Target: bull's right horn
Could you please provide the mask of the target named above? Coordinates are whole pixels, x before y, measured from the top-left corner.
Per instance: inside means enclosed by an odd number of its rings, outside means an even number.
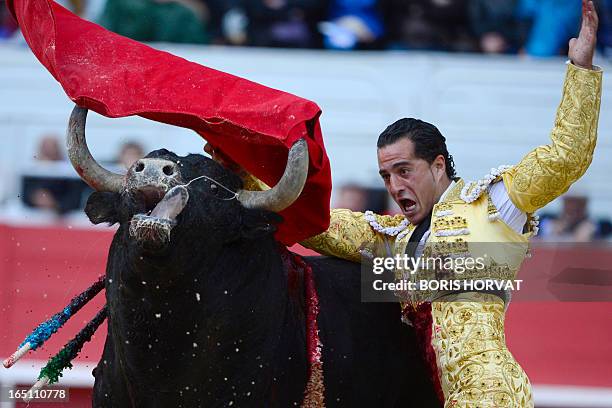
[[[277,184],[269,190],[261,191],[254,191],[242,190],[239,192],[238,199],[246,208],[253,208],[264,209],[275,212],[279,212],[290,206],[300,195],[304,187],[307,178],[309,163],[308,145],[305,139],[301,139],[294,143],[289,151],[286,168],[283,175]]]
[[[96,191],[119,192],[123,188],[124,176],[108,171],[95,161],[87,146],[85,134],[86,118],[88,110],[79,106],[75,106],[71,114],[67,131],[67,146],[69,158],[73,166],[82,179],[91,187]]]

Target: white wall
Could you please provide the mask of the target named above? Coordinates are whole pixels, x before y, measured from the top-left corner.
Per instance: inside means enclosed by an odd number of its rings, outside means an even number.
[[[434,123],[446,137],[460,175],[468,179],[478,178],[497,165],[515,163],[534,146],[547,143],[560,97],[565,68],[564,59],[528,60],[513,56],[495,57],[427,53],[383,52],[379,53],[307,51],[156,45],[162,48],[193,61],[308,98],[318,103],[323,111],[321,122],[331,162],[335,187],[347,182],[359,182],[372,186],[381,185],[377,173],[375,146],[377,136],[384,127],[400,117],[416,117]],[[50,131],[63,135],[72,105],[59,86],[25,46],[0,44],[0,127],[1,137],[0,162],[12,168],[24,165],[31,158],[40,135]],[[90,145],[95,156],[103,160],[114,157],[120,144],[129,139],[140,139],[149,151],[164,146],[181,154],[201,151],[203,141],[191,131],[175,128],[138,118],[108,119],[90,113],[88,131]],[[599,142],[592,166],[579,184],[579,189],[592,196],[591,209],[596,216],[612,216],[612,189],[607,179],[612,172],[612,85],[605,80],[599,131]],[[611,71],[612,65],[604,65],[604,70]],[[555,210],[559,203],[553,203],[549,209]]]

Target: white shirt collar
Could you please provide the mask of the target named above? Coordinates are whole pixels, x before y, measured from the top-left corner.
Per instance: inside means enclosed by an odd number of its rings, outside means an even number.
[[[453,179],[447,188],[443,193],[440,198],[438,202],[442,202],[455,185],[457,183]]]

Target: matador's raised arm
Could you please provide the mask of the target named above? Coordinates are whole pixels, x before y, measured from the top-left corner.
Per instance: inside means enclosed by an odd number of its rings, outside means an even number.
[[[504,174],[503,179],[511,200],[518,208],[528,213],[532,213],[567,191],[571,184],[578,180],[586,171],[592,160],[597,137],[597,130],[601,96],[602,74],[601,69],[591,70],[578,67],[569,63],[563,90],[562,100],[558,109],[550,144],[538,147],[526,155],[519,163]]]
[[[601,95],[602,71],[592,65],[595,49],[598,24],[598,17],[592,1],[583,0],[582,26],[578,38],[573,38],[569,44],[569,56],[570,60],[564,85],[562,100],[558,109],[550,144],[536,148],[528,154],[515,166],[503,175],[504,184],[513,203],[524,212],[531,213],[545,205],[568,190],[569,186],[584,174],[591,163],[596,142]]]

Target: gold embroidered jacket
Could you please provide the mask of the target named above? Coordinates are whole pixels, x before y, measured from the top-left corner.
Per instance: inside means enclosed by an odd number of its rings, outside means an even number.
[[[503,301],[495,296],[472,292],[453,295],[431,303],[431,336],[423,340],[424,348],[434,352],[437,367],[433,370],[434,380],[442,390],[445,407],[532,407],[533,403],[529,379],[506,346],[504,331],[505,313]],[[601,92],[602,73],[568,65],[562,100],[558,109],[550,144],[538,147],[526,155],[518,164],[503,172],[501,176],[510,198],[517,207],[529,215],[565,192],[569,186],[584,174],[591,162],[596,141]],[[330,228],[325,232],[307,240],[302,244],[321,253],[359,262],[361,255],[359,251],[367,246],[379,248],[383,245],[392,248],[392,255],[404,253],[407,238],[414,228],[409,225],[394,238],[375,231],[363,214],[340,209],[332,211]],[[403,216],[377,216],[375,221],[383,227],[396,227],[404,220]],[[480,232],[491,231],[490,243],[504,238],[504,234],[496,233],[494,228],[472,226]],[[475,212],[466,208],[484,204],[482,197],[462,210],[457,202],[453,211],[466,213]],[[528,232],[522,236],[507,228],[507,239],[525,239],[532,234]],[[482,226],[487,223],[483,220],[474,224]],[[431,234],[429,241],[435,240],[435,234]]]
[[[538,147],[530,152],[516,165],[502,174],[505,186],[512,201],[517,207],[527,213],[532,213],[567,191],[571,184],[580,178],[586,171],[591,162],[596,142],[601,95],[602,71],[582,69],[572,64],[568,64],[562,99],[557,112],[550,144]],[[320,253],[355,261],[360,261],[360,250],[366,242],[377,241],[377,233],[364,218],[362,213],[339,209],[333,209],[331,215],[330,226],[326,232],[305,240],[302,244]],[[395,216],[376,216],[379,223],[383,226],[396,226],[405,218],[401,215]]]
[[[489,294],[471,292],[451,295],[432,301],[429,314],[431,334],[422,340],[425,348],[435,355],[434,381],[441,387],[445,407],[534,407],[529,380],[506,346],[504,331],[505,310],[502,299]],[[529,153],[516,165],[502,172],[501,177],[512,202],[531,217],[532,213],[565,192],[569,186],[584,174],[591,162],[596,141],[601,92],[602,72],[582,69],[570,64],[567,71],[562,100],[558,109],[550,144],[538,147]],[[376,256],[404,254],[408,237],[415,228],[408,224],[392,236],[375,230],[364,214],[347,210],[332,210],[330,227],[323,233],[304,241],[303,245],[324,254],[359,262],[362,255],[360,251],[367,248],[387,248],[386,252]],[[521,235],[499,223],[487,223],[486,216],[491,214],[491,203],[486,192],[472,202],[461,202],[457,186],[445,202],[436,204],[431,231],[436,229],[435,221],[439,220],[439,229],[449,229],[443,224],[459,217],[463,236],[450,231],[449,235],[432,233],[428,241],[446,242],[451,246],[475,240],[493,242],[526,241],[531,234],[530,229]],[[404,220],[403,215],[391,216],[371,215],[378,225],[378,229],[398,227]],[[251,178],[247,184],[250,189],[267,188]],[[415,311],[419,305],[406,300],[403,306]],[[516,271],[522,258],[510,262],[511,271]]]

